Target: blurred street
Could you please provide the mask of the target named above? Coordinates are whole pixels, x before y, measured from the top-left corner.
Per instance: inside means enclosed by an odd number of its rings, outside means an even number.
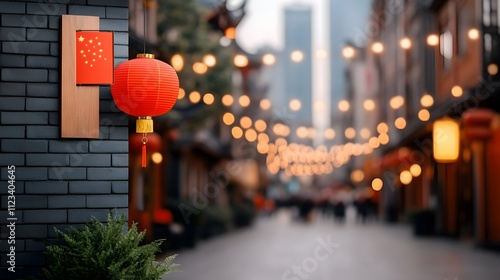
[[[291,219],[289,212],[280,212],[271,218],[261,217],[254,226],[203,242],[195,249],[181,251],[175,263],[181,263],[183,272],[170,274],[162,279],[181,280],[239,280],[311,279],[315,280],[330,279],[369,279],[400,280],[445,279],[452,280],[473,279],[490,280],[497,279],[500,274],[500,255],[473,247],[464,243],[439,237],[433,238],[415,238],[412,233],[410,227],[400,224],[393,226],[375,222],[356,223],[353,212],[349,209],[346,224],[340,224],[318,217],[312,222],[308,224]],[[331,253],[321,247],[324,243],[330,243]],[[298,267],[298,273],[294,274],[293,266]]]

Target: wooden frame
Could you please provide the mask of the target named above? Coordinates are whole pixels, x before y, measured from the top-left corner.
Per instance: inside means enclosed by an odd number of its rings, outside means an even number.
[[[95,16],[85,16],[63,15],[62,20],[61,55],[61,137],[66,138],[99,138],[99,85],[87,86],[76,86],[76,30],[99,30],[99,17]]]

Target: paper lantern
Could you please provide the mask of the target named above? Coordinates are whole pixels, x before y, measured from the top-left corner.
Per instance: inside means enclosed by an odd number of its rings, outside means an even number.
[[[463,113],[462,118],[464,125],[464,133],[466,138],[472,141],[481,141],[489,139],[492,135],[491,123],[495,117],[495,112],[491,110],[487,109],[471,109]]]
[[[459,155],[459,146],[460,142],[459,138],[460,134],[459,124],[456,120],[445,118],[447,119],[437,120],[435,121],[433,127],[433,149],[434,159],[438,162],[446,163],[449,162],[453,162],[457,160]]]
[[[111,85],[111,93],[116,104],[119,109],[129,115],[138,117],[136,124],[136,133],[143,133],[142,142],[142,166],[145,167],[146,163],[146,153],[147,133],[153,133],[153,124],[152,117],[167,113],[174,105],[177,99],[179,88],[179,81],[175,70],[169,65],[164,62],[154,59],[154,55],[150,54],[139,54],[137,58],[120,64],[115,68],[114,75],[114,84]]]

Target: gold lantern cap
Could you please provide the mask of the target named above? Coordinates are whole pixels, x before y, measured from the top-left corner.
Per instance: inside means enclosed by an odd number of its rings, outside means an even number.
[[[154,59],[155,57],[155,55],[154,54],[144,53],[140,53],[139,55],[138,53],[136,57],[139,58],[150,58]]]

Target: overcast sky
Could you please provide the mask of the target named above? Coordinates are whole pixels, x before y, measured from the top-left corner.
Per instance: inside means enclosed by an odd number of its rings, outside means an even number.
[[[325,0],[248,0],[247,13],[243,20],[238,27],[238,35],[237,42],[249,52],[256,52],[259,47],[265,45],[269,45],[276,48],[281,48],[283,44],[283,7],[291,3],[308,3],[314,7]]]

